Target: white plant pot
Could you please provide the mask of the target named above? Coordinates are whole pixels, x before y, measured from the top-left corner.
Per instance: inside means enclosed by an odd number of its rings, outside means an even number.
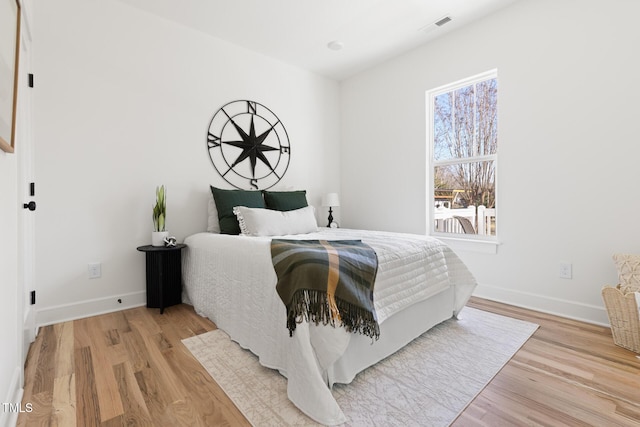
[[[157,247],[161,247],[165,246],[165,245],[164,239],[169,236],[167,231],[153,231],[151,236],[152,246]]]

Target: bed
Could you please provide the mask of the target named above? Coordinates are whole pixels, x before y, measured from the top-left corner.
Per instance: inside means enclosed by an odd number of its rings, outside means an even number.
[[[288,397],[297,407],[315,421],[327,425],[336,425],[345,422],[344,415],[332,395],[331,386],[335,383],[349,383],[361,371],[392,354],[429,329],[459,313],[471,295],[476,285],[474,277],[451,249],[439,240],[426,236],[396,233],[346,229],[314,228],[313,232],[279,235],[278,239],[360,240],[373,248],[378,256],[378,273],[375,281],[374,302],[380,329],[378,341],[363,335],[347,333],[344,329],[302,322],[291,337],[286,327],[285,307],[276,292],[277,277],[272,262],[270,247],[273,236],[230,235],[204,232],[189,236],[184,241],[187,245],[183,257],[184,302],[192,305],[197,313],[210,319],[242,347],[257,355],[262,365],[279,371],[288,381]]]
[[[470,297],[476,285],[474,277],[451,249],[439,240],[426,236],[398,233],[318,227],[314,207],[308,206],[305,190],[279,192],[263,191],[225,190],[211,187],[212,196],[209,200],[207,232],[197,233],[187,237],[183,258],[183,301],[192,305],[197,313],[210,319],[233,340],[256,355],[263,366],[277,370],[287,378],[287,396],[297,407],[315,421],[327,425],[337,425],[345,422],[345,418],[330,389],[334,383],[349,384],[358,373],[392,354],[434,326],[458,314]],[[373,249],[377,268],[372,297],[379,330],[379,338],[346,332],[345,328],[307,322],[298,323],[292,335],[287,326],[287,311],[275,288],[279,283],[272,257],[272,239],[284,240],[357,241]]]

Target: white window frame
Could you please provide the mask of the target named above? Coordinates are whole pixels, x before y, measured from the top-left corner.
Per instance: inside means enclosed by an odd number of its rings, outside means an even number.
[[[435,167],[460,163],[460,159],[450,159],[438,161],[434,161],[434,108],[435,98],[441,94],[453,91],[482,81],[499,77],[496,68],[467,78],[426,91],[427,130],[426,130],[428,149],[427,167],[428,171],[427,218],[427,228],[429,235],[433,236],[448,243],[455,250],[461,250],[486,253],[496,253],[499,244],[498,235],[498,205],[499,201],[498,194],[498,154],[468,157],[464,159],[464,163],[478,162],[490,160],[494,162],[495,170],[495,185],[496,201],[495,205],[496,217],[496,230],[495,235],[477,235],[442,232],[435,231],[435,198],[434,179]]]

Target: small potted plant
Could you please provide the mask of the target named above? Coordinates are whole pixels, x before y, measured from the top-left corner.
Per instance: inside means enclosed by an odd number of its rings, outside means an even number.
[[[156,188],[156,203],[153,209],[153,224],[154,228],[152,234],[152,246],[165,246],[164,239],[168,236],[168,232],[165,230],[166,208],[166,195],[164,185]]]

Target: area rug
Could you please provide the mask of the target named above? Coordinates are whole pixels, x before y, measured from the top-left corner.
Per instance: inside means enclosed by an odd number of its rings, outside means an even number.
[[[465,307],[457,319],[447,320],[416,339],[407,346],[384,360],[360,373],[350,385],[334,385],[333,394],[348,420],[343,426],[448,426],[482,390],[536,330],[538,325],[471,308]],[[286,381],[277,371],[263,367],[258,362],[257,357],[234,342],[221,330],[216,330],[182,340],[185,345],[216,381],[253,426],[315,426],[319,425],[296,408],[287,398]]]

